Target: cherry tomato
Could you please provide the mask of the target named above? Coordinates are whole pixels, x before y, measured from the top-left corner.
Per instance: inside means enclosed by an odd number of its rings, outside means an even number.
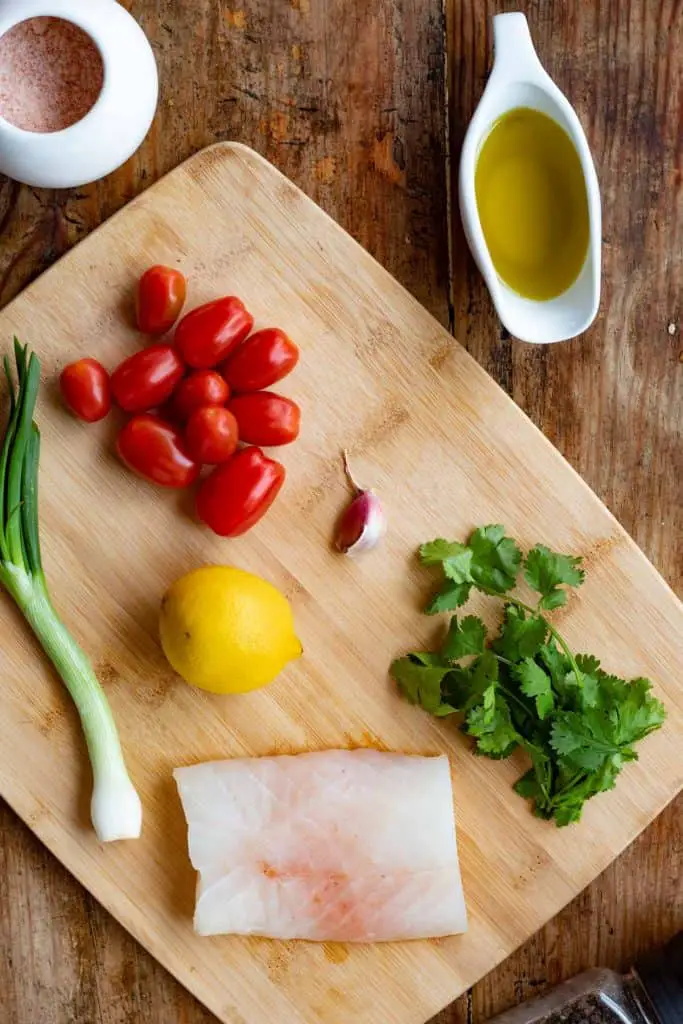
[[[238,443],[238,425],[233,414],[222,406],[204,406],[194,410],[189,418],[185,433],[187,450],[196,461],[203,464],[216,464],[224,462],[234,454]]]
[[[253,326],[253,319],[239,299],[235,297],[226,297],[208,303],[193,310],[184,316],[178,325],[175,336],[175,344],[188,366],[199,369],[208,369],[214,367],[227,358],[236,347],[247,337]]]
[[[297,404],[291,399],[266,391],[236,395],[227,406],[237,419],[240,439],[246,443],[267,446],[283,445],[295,440],[299,433],[300,425],[300,410]]]
[[[111,386],[114,397],[121,408],[128,412],[141,412],[163,404],[171,395],[184,373],[184,366],[177,352],[171,345],[157,344],[137,352],[120,364],[111,376]]]
[[[132,470],[151,482],[170,488],[182,488],[191,485],[199,475],[200,465],[191,458],[186,450],[181,432],[159,417],[147,414],[140,414],[132,417],[119,434],[117,441],[117,451],[123,462]]]
[[[105,417],[111,408],[111,391],[109,375],[106,370],[96,359],[84,358],[65,367],[60,377],[60,389],[66,403],[75,416],[86,422],[93,423]]]
[[[299,349],[280,328],[268,328],[256,332],[245,341],[230,358],[223,368],[223,374],[233,390],[247,392],[259,390],[269,387],[286,376],[296,365],[299,359]]]
[[[194,410],[204,406],[221,406],[228,400],[230,392],[228,385],[222,376],[215,371],[207,370],[198,370],[191,373],[181,381],[175,392],[173,400],[174,412],[178,419],[182,421],[186,421]]]
[[[258,522],[269,509],[284,483],[286,469],[279,463],[270,459],[257,447],[246,447],[237,452],[231,459],[216,468],[201,483],[197,494],[196,505],[199,518],[216,533],[222,536],[234,537],[243,534]]]
[[[159,265],[148,268],[139,281],[136,299],[136,311],[138,327],[142,332],[155,335],[163,334],[171,328],[180,314],[186,298],[186,279],[179,270]]]

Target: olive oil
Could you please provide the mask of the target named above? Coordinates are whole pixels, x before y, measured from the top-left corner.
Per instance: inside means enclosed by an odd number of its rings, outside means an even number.
[[[496,122],[481,146],[475,173],[476,202],[485,239],[494,266],[501,279],[522,297],[537,300],[556,298],[573,284],[582,268],[589,245],[589,212],[583,171],[575,147],[566,132],[550,117],[531,108],[521,107],[509,111]]]

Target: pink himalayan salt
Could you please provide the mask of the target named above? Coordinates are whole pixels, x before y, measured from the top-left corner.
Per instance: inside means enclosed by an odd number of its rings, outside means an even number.
[[[101,55],[91,38],[79,27],[63,19],[51,17],[35,17],[17,24],[0,38],[0,116],[18,128],[34,132],[54,132],[66,128],[82,119],[95,103],[102,89],[104,73]]]

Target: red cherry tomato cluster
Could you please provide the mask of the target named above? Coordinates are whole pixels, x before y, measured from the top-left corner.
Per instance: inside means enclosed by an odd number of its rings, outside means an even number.
[[[285,480],[285,467],[262,452],[262,446],[279,446],[295,441],[300,429],[300,411],[295,401],[266,390],[290,373],[299,360],[299,350],[281,329],[270,328],[251,333],[254,321],[241,300],[233,296],[216,299],[189,312],[177,323],[173,342],[159,340],[124,360],[110,375],[96,359],[84,358],[66,367],[59,378],[63,398],[73,413],[85,422],[95,422],[106,416],[114,402],[131,416],[118,435],[116,448],[123,463],[150,482],[169,488],[186,488],[197,480],[204,465],[215,467],[200,482],[196,499],[197,516],[220,536],[238,536],[254,526],[270,508]],[[178,270],[156,265],[144,273],[138,284],[136,309],[139,331],[160,338],[177,322],[186,298],[187,282]]]

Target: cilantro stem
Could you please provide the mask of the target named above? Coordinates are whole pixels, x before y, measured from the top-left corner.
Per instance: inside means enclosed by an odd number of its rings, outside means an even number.
[[[570,663],[579,687],[583,687],[583,675],[578,665],[575,657],[562,635],[543,617],[547,623],[551,634],[556,641],[562,648]]]
[[[501,663],[511,667],[515,664],[512,661],[494,652],[493,653],[495,658]]]
[[[556,803],[565,795],[573,789],[582,784],[587,780],[588,776],[587,772],[578,772],[573,776],[562,786],[557,788],[553,797],[553,801]]]
[[[664,723],[667,710],[651,692],[653,684],[643,677],[628,682],[603,670],[597,657],[575,655],[562,634],[545,617],[567,602],[567,587],[578,587],[585,580],[580,557],[560,554],[538,543],[525,556],[513,538],[506,536],[504,526],[494,524],[473,530],[467,544],[438,538],[420,546],[422,564],[441,567],[444,579],[440,590],[424,610],[428,615],[455,610],[467,602],[473,590],[503,602],[504,612],[497,636],[488,637],[486,625],[479,616],[452,617],[440,651],[415,654],[394,663],[394,677],[407,698],[438,717],[455,709],[463,714],[462,730],[475,740],[475,753],[495,759],[507,758],[517,747],[528,755],[532,765],[513,787],[520,796],[533,802],[536,815],[563,827],[578,821],[585,801],[614,787],[624,764],[638,756],[633,746]],[[521,571],[531,589],[542,596],[534,607],[514,595]],[[476,654],[464,667],[458,660]]]
[[[523,711],[526,716],[529,716],[530,710],[515,693],[499,682],[498,681],[497,687],[507,698],[515,703]],[[507,662],[507,664],[511,664],[511,662]],[[506,659],[500,659],[504,661]]]
[[[575,657],[561,633],[543,616],[541,616],[548,627],[549,631],[552,636],[561,647],[569,661],[579,686],[583,686],[583,676],[576,661]],[[508,594],[503,594],[479,584],[475,584],[477,588],[484,594],[504,600],[506,604],[511,604],[522,610],[527,612],[534,616],[538,616],[540,610],[529,605],[515,597]]]
[[[498,680],[496,686],[507,698],[517,704],[527,717],[531,711],[517,695]],[[498,662],[510,667],[515,665],[512,661],[498,654],[494,651],[491,652]]]

